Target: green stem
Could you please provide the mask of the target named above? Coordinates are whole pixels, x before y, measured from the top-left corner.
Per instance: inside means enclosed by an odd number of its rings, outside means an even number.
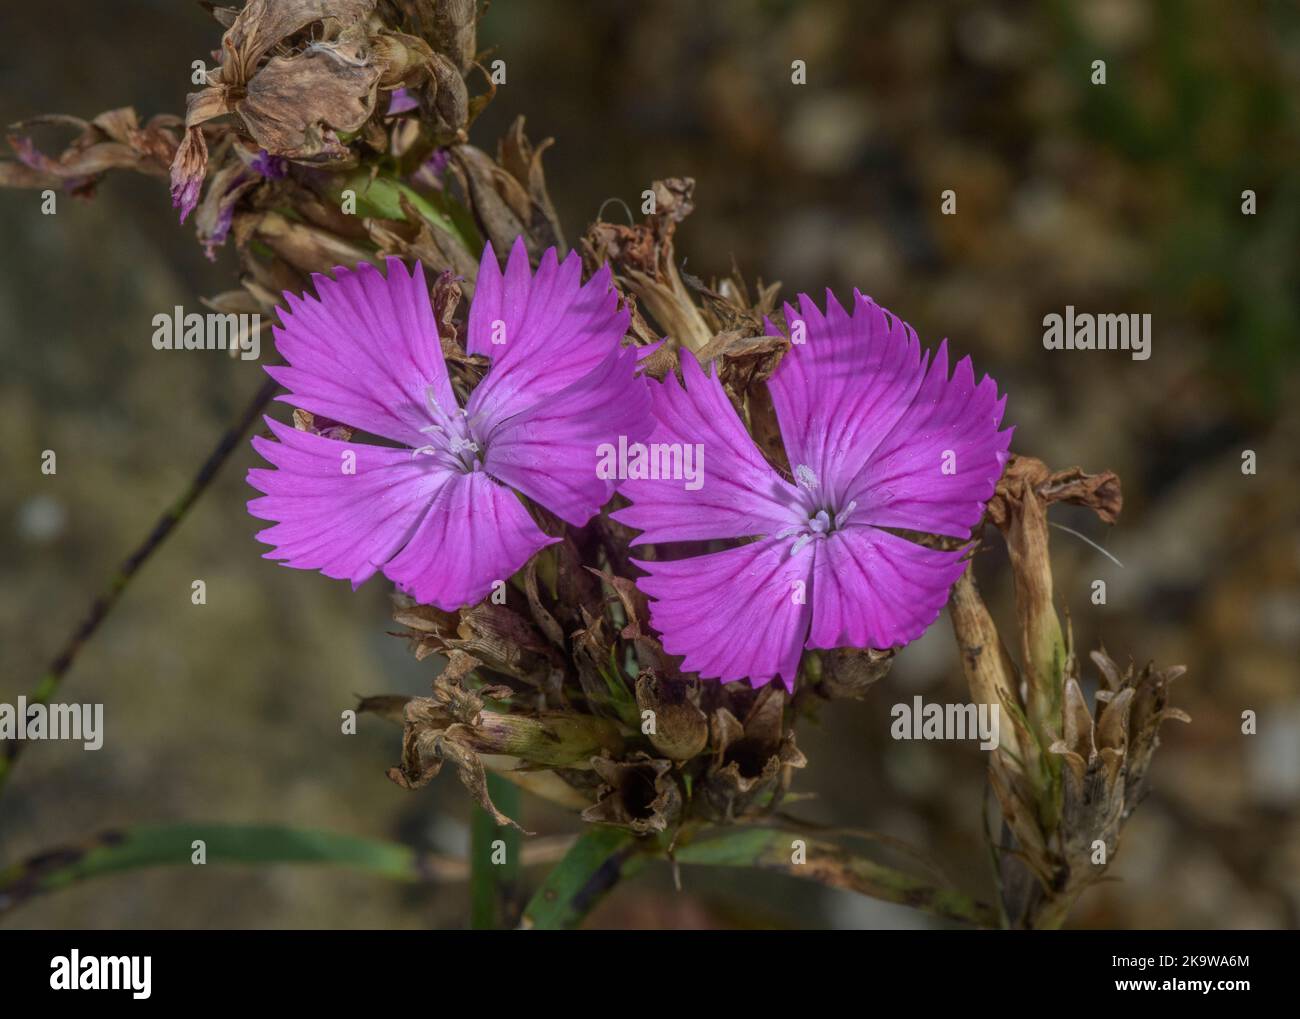
[[[471,928],[476,929],[497,929],[510,926],[517,911],[518,877],[520,864],[521,834],[516,828],[498,826],[487,812],[475,805],[471,830],[470,869]],[[506,816],[520,817],[520,788],[496,774],[489,773],[487,779],[488,793],[495,804]]]

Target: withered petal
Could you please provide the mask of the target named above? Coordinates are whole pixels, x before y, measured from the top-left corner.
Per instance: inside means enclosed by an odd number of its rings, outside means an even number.
[[[248,83],[246,95],[235,106],[253,138],[270,153],[295,160],[337,151],[337,144],[319,125],[342,131],[355,131],[362,126],[374,110],[378,68],[367,62],[355,63],[342,52],[324,43],[316,49],[291,57],[275,57]]]

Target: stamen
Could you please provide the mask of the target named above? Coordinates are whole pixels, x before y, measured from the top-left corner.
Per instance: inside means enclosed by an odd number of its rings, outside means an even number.
[[[842,511],[836,514],[834,521],[834,527],[837,529],[843,527],[846,521],[856,508],[857,504],[856,500],[851,500]]]
[[[480,469],[476,458],[482,455],[482,448],[474,438],[467,413],[464,408],[457,406],[454,413],[449,413],[441,407],[431,385],[425,392],[429,415],[433,419],[432,423],[421,428],[420,432],[433,436],[438,440],[435,444],[422,448],[416,452],[447,453],[460,462],[460,467],[467,471]]]
[[[814,536],[810,533],[803,533],[794,543],[789,554],[793,557],[799,553],[808,543],[812,541]]]

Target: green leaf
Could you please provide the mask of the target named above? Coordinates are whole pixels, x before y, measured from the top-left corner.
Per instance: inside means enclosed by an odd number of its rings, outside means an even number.
[[[608,666],[603,668],[600,662],[595,663],[610,695],[610,704],[621,722],[635,730],[640,724],[640,713],[633,694],[628,685],[622,678],[617,659],[617,648],[611,645]]]
[[[357,212],[364,216],[400,221],[407,219],[400,203],[403,197],[425,218],[459,239],[468,252],[477,256],[482,251],[483,241],[468,211],[459,203],[441,194],[425,194],[404,183],[385,176],[371,177],[368,169],[360,168],[338,183],[335,197],[340,200],[342,190],[351,189],[356,193]]]
[[[480,807],[475,805],[471,829],[470,868],[471,928],[476,929],[498,929],[509,924],[517,909],[515,905],[521,848],[521,834],[516,828],[498,826],[490,815]],[[487,775],[488,793],[497,808],[511,817],[518,818],[520,814],[520,788],[493,772]],[[494,863],[493,842],[504,842],[504,863]]]
[[[43,853],[18,864],[0,869],[0,914],[13,909],[33,896],[61,889],[74,883],[109,874],[162,865],[192,865],[196,841],[203,843],[207,863],[258,865],[285,863],[318,864],[344,867],[390,879],[413,882],[425,879],[419,855],[408,846],[335,832],[270,825],[181,823],[138,826],[104,832],[88,842]]]
[[[833,843],[804,837],[787,831],[758,828],[733,828],[678,848],[673,857],[680,864],[708,866],[752,867],[775,871],[890,902],[911,906],[934,915],[975,925],[994,927],[999,924],[996,910],[955,890],[880,864]],[[793,843],[797,838],[804,843],[804,863],[795,863]]]
[[[638,845],[635,836],[626,830],[605,826],[593,826],[580,836],[557,866],[552,870],[525,909],[521,926],[528,929],[574,929],[601,898],[621,880],[639,869],[645,858],[637,853]]]

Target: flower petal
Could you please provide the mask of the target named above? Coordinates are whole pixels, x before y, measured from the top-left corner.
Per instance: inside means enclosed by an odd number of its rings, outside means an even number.
[[[443,359],[422,265],[417,264],[411,275],[397,258],[387,260],[387,279],[373,266],[365,262],[355,270],[335,269],[336,279],[313,274],[318,299],[285,295],[290,310],[281,314],[283,326],[274,329],[275,344],[289,367],[267,367],[267,372],[290,391],[279,400],[412,447],[423,446],[429,438],[420,431],[432,422],[426,406],[429,389],[442,407],[452,413],[457,406]]]
[[[696,466],[703,472],[700,486],[692,491],[679,479],[629,479],[619,489],[633,504],[610,515],[619,522],[644,531],[631,544],[741,537],[776,534],[800,520],[794,509],[800,494],[771,467],[744,428],[715,375],[704,371],[693,356],[684,353],[681,359],[685,388],[671,375],[661,383],[646,382],[653,401],[655,424],[648,441],[652,447],[662,444],[683,449],[688,446],[700,452]]]
[[[515,493],[491,480],[483,471],[451,475],[437,492],[426,516],[406,547],[384,567],[383,573],[417,601],[450,611],[479,602],[490,592],[494,581],[506,581],[540,549],[559,540],[541,532]]]
[[[258,539],[275,547],[264,557],[283,561],[287,567],[318,570],[331,578],[350,580],[355,588],[370,577],[407,541],[427,509],[433,494],[445,480],[445,474],[432,469],[426,457],[412,458],[411,451],[329,439],[265,419],[279,442],[255,436],[253,446],[276,469],[254,468],[247,475],[248,484],[266,494],[247,503],[251,515],[278,523],[258,533]]]
[[[903,645],[919,637],[936,618],[947,601],[950,588],[964,570],[963,553],[929,549],[874,527],[848,527],[816,542],[817,556],[813,577],[812,624],[808,648],[867,647],[884,649]]]
[[[467,352],[490,357],[493,366],[472,394],[467,410],[472,417],[494,422],[525,410],[568,387],[600,366],[610,351],[619,345],[630,323],[630,312],[619,308],[608,267],[603,267],[585,285],[581,285],[581,260],[575,252],[559,263],[554,248],[546,250],[535,276],[531,272],[522,237],[514,244],[503,276],[490,243],[485,248],[469,312]]]
[[[874,448],[906,412],[920,386],[923,373],[919,342],[913,330],[855,290],[852,316],[848,315],[828,290],[826,314],[821,312],[807,295],[799,294],[799,311],[785,304],[786,321],[793,331],[796,322],[803,322],[805,341],[793,343],[768,384],[792,469],[802,464],[811,470],[831,503],[843,504],[846,483],[853,478]]]
[[[980,519],[1006,464],[1013,429],[999,430],[1006,398],[998,399],[996,383],[986,375],[976,386],[969,356],[960,360],[948,379],[946,340],[939,348],[909,409],[872,453],[848,487],[847,498],[858,501],[856,519],[879,526],[895,527],[965,538]]]
[[[613,348],[597,368],[566,389],[499,424],[485,436],[486,452],[484,470],[575,526],[582,526],[610,499],[615,487],[614,481],[601,478],[597,470],[599,446],[606,443],[617,445],[620,435],[633,442],[644,439],[652,426],[650,396],[645,381],[633,375],[637,359],[635,348]]]
[[[651,624],[661,633],[664,649],[670,654],[684,656],[682,670],[728,682],[748,678],[755,687],[780,676],[788,690],[793,687],[812,612],[807,592],[813,570],[814,554],[810,549],[791,557],[789,541],[767,540],[712,554],[675,561],[635,562],[650,575],[637,579],[637,585],[650,599]]]

